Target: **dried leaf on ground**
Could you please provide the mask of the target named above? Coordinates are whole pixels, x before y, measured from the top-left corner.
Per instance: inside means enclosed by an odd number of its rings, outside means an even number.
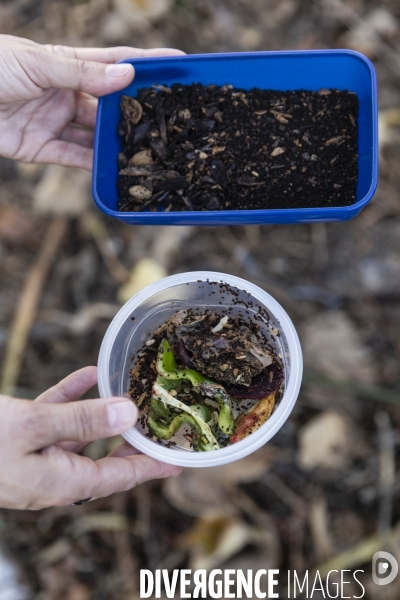
[[[169,270],[176,261],[177,255],[187,247],[188,240],[193,233],[195,227],[189,226],[165,226],[157,228],[157,233],[152,244],[150,252],[152,259],[156,261]]]
[[[152,258],[143,258],[136,263],[127,282],[119,288],[117,296],[119,301],[122,303],[126,302],[133,296],[145,287],[167,276],[168,273],[164,267]]]
[[[150,27],[151,23],[157,22],[165,16],[172,6],[172,0],[113,0],[114,9],[130,24],[132,30],[139,31],[144,27]]]
[[[338,413],[332,412],[325,412],[307,423],[299,432],[299,454],[298,461],[301,467],[308,470],[318,467],[336,469],[344,469],[348,467],[351,457],[354,432],[352,430],[352,424],[346,417]]]
[[[164,484],[164,493],[168,501],[177,509],[188,515],[199,516],[214,512],[216,506],[222,509],[225,514],[235,514],[237,509],[232,499],[230,489],[239,484],[246,484],[258,481],[269,468],[275,452],[272,448],[266,447],[234,463],[219,467],[198,469],[185,469],[180,476],[166,480]]]
[[[352,28],[342,36],[342,41],[349,47],[373,58],[382,50],[382,39],[389,39],[397,33],[398,29],[398,23],[395,17],[385,8],[378,7],[369,12],[364,18],[357,20]]]
[[[54,215],[78,216],[84,212],[91,204],[91,173],[82,169],[76,169],[68,168],[56,165],[48,165],[45,169],[41,178],[35,187],[33,194],[33,209],[37,214]]]
[[[364,343],[352,320],[343,311],[327,311],[311,317],[302,327],[302,340],[305,362],[308,367],[332,377],[343,380],[358,381],[365,383],[373,383],[377,378],[376,368],[371,355]]]
[[[396,107],[384,110],[378,112],[379,144],[380,157],[383,158],[382,153],[385,147],[392,143],[400,141],[400,108]]]
[[[241,551],[249,544],[261,545],[263,541],[262,533],[260,530],[248,525],[244,520],[238,517],[230,517],[220,513],[212,516],[203,517],[197,521],[193,528],[186,533],[181,542],[183,546],[189,551],[190,559],[189,565],[193,570],[202,569],[210,570],[219,566],[232,557]]]
[[[44,548],[39,552],[35,558],[35,562],[36,562],[42,566],[56,563],[62,560],[68,556],[73,550],[72,545],[66,537],[61,537],[55,541],[55,542]]]
[[[6,205],[0,207],[0,241],[3,241],[12,245],[19,246],[28,245],[38,240],[37,231],[37,221],[32,215],[16,206]]]
[[[74,536],[79,536],[86,533],[100,530],[113,531],[125,531],[129,530],[135,533],[136,529],[136,524],[128,519],[125,515],[117,512],[103,511],[105,512],[93,512],[85,514],[77,519],[76,519],[70,532]]]

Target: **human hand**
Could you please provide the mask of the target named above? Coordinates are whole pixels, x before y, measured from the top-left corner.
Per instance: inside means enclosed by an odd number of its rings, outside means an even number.
[[[64,46],[41,45],[29,40],[0,34],[0,155],[24,162],[49,163],[80,167],[91,170],[93,157],[93,142],[97,105],[96,97],[120,90],[130,84],[134,77],[134,68],[128,64],[116,65],[112,63],[128,58],[183,54],[180,50],[166,49],[143,50],[127,47],[117,47],[104,49],[88,48],[72,48]]]
[[[0,395],[0,507],[16,509],[40,509],[51,506],[67,505],[82,499],[104,497],[116,492],[128,490],[145,481],[179,474],[181,468],[162,463],[139,452],[125,443],[118,447],[105,458],[95,461],[77,454],[91,441],[120,434],[133,426],[137,419],[138,413],[136,406],[131,400],[119,397],[92,400],[76,401],[97,382],[97,367],[87,367],[72,374],[55,386],[45,392],[34,401],[22,400]]]

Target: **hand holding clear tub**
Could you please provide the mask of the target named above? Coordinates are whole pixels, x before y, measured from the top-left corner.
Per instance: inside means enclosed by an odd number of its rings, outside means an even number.
[[[37,509],[68,504],[129,489],[147,480],[179,474],[180,469],[141,454],[129,445],[124,444],[115,449],[108,457],[95,461],[78,454],[91,441],[117,435],[131,428],[137,420],[137,408],[131,400],[118,397],[78,401],[97,381],[96,367],[87,367],[74,373],[37,398],[34,402],[0,395],[0,507],[18,509]],[[94,130],[98,97],[124,88],[133,80],[134,70],[130,64],[113,64],[125,58],[177,54],[181,51],[166,49],[143,50],[125,47],[103,49],[75,48],[37,44],[28,40],[0,34],[0,155],[24,162],[48,163],[92,169]]]

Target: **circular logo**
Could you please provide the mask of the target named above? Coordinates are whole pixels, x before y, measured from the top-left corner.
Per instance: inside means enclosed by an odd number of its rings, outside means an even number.
[[[383,551],[380,551],[374,554],[372,562],[372,576],[374,583],[381,586],[390,584],[397,577],[399,569],[397,560],[394,556],[387,552]]]

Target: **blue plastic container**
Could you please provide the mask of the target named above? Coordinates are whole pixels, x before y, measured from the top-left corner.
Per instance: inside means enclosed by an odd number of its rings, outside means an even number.
[[[94,148],[93,195],[97,205],[105,213],[129,224],[176,225],[190,224],[203,225],[221,225],[275,223],[298,223],[348,220],[357,215],[373,196],[377,185],[378,142],[377,137],[377,94],[375,70],[371,62],[363,55],[349,50],[317,50],[313,51],[295,51],[213,54],[134,59],[125,60],[135,65],[136,75],[133,83],[123,90],[101,98],[98,109]],[[122,94],[136,96],[137,88],[150,87],[153,83],[170,85],[175,82],[186,84],[200,82],[206,85],[213,83],[219,85],[230,84],[238,88],[250,89],[256,87],[263,89],[289,90],[304,89],[317,91],[321,88],[345,89],[356,93],[359,99],[358,138],[358,179],[356,201],[352,206],[317,208],[168,212],[119,212],[117,208],[118,198],[116,186],[118,174],[117,156],[121,149],[121,144],[117,130],[120,119],[120,98]]]

